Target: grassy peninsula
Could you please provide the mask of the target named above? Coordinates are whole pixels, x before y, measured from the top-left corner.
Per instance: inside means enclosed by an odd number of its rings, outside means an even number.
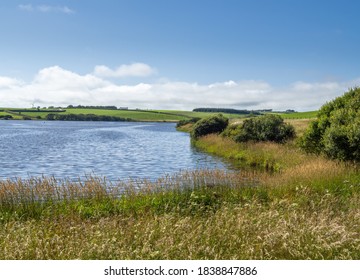
[[[304,153],[298,147],[296,138],[284,144],[270,143],[237,143],[229,137],[212,134],[197,139],[193,144],[203,150],[231,160],[235,164],[244,168],[240,171],[229,172],[217,171],[191,171],[161,178],[157,182],[137,181],[120,182],[114,185],[105,179],[91,177],[85,182],[58,181],[53,178],[43,178],[0,182],[0,259],[360,259],[360,173],[357,164],[346,163]],[[297,137],[301,136],[308,125],[310,119],[293,119],[288,121],[295,126]],[[184,130],[191,130],[189,123]],[[242,121],[234,119],[234,123]]]

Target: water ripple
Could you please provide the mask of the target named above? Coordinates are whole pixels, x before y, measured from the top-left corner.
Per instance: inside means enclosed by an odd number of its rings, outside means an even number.
[[[28,178],[32,176],[53,176],[57,178],[63,178],[76,179],[87,174],[93,174],[113,180],[133,178],[142,178],[155,179],[167,174],[172,174],[181,170],[198,169],[206,168],[211,169],[215,168],[226,169],[226,165],[220,160],[198,151],[191,147],[189,135],[175,130],[175,125],[171,123],[145,123],[111,122],[55,122],[27,121],[0,121],[0,154],[2,159],[0,167],[0,178]]]

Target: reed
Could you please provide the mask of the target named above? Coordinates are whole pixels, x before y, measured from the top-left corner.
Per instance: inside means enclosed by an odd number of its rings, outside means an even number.
[[[292,166],[295,166],[307,160],[307,157],[296,148],[294,142],[291,142],[285,145],[271,142],[259,142],[237,143],[229,137],[223,137],[219,135],[212,134],[204,137],[198,140],[193,140],[193,144],[198,148],[206,152],[222,157],[231,161],[236,166],[243,168],[257,169],[262,171],[279,172],[284,170]]]
[[[270,175],[253,171],[231,172],[203,170],[189,171],[161,178],[155,182],[140,180],[111,183],[102,178],[91,177],[85,182],[60,181],[50,178],[10,181],[0,182],[0,259],[358,259],[360,250],[360,195],[360,178],[356,168],[343,166],[320,160],[306,166],[290,168],[283,172]],[[320,178],[314,186],[312,178]],[[325,174],[328,180],[320,180]]]

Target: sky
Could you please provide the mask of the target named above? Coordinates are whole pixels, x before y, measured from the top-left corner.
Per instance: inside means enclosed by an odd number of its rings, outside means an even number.
[[[13,107],[85,105],[114,105],[120,107],[148,109],[172,109],[191,110],[198,107],[208,107],[244,109],[263,109],[308,111],[320,109],[321,105],[341,95],[350,88],[360,85],[360,23],[358,16],[360,1],[353,0],[141,0],[1,0],[0,8],[0,107]]]

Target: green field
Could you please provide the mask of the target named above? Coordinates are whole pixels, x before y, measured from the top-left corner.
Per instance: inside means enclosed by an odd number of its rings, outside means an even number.
[[[285,119],[307,119],[316,118],[318,111],[307,111],[309,112],[304,112],[286,113],[280,113],[279,115],[281,116]]]
[[[110,116],[130,119],[134,121],[144,121],[167,122],[176,122],[183,119],[200,118],[207,117],[218,113],[171,110],[116,110],[94,109],[86,109],[73,108],[69,109],[64,109],[67,111],[57,113],[62,115],[67,114],[92,114],[100,116]],[[39,110],[35,109],[4,108],[0,108],[0,116],[11,115],[13,119],[23,119],[25,118],[45,120],[48,114],[55,114],[54,110],[43,109]],[[311,111],[309,112],[283,113],[279,113],[284,119],[307,119],[316,117],[317,111]],[[230,114],[222,114],[230,119],[241,119],[250,115]]]

